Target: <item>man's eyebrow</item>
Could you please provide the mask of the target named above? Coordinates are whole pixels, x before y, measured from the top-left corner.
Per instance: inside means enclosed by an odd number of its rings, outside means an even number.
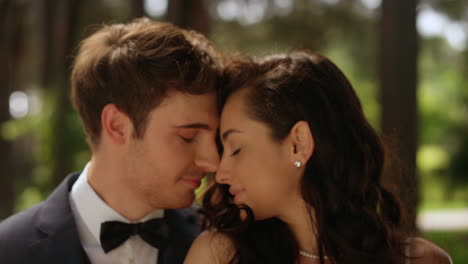
[[[242,131],[235,129],[230,129],[228,130],[224,132],[223,131],[222,137],[221,137],[223,141],[226,141],[227,137],[233,133],[242,133]]]
[[[208,124],[202,123],[188,123],[190,124],[179,125],[175,126],[175,128],[179,128],[196,129],[213,130]]]

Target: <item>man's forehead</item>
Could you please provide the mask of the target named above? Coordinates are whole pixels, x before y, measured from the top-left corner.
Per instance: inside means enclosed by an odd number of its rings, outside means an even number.
[[[216,104],[217,102],[217,93],[214,91],[202,94],[192,94],[184,92],[177,91],[175,90],[170,90],[166,95],[162,102],[165,103],[163,102],[169,103],[173,101],[180,101],[198,103],[203,100],[206,104]]]
[[[202,111],[198,108],[194,109],[185,108],[185,109],[172,119],[175,128],[189,128],[196,129],[213,130],[217,130],[219,126],[219,116],[217,111]]]
[[[164,119],[173,125],[173,127],[186,128],[204,128],[217,129],[219,125],[219,114],[217,108],[216,95],[214,94],[193,95],[179,92],[173,92],[166,97],[154,110],[154,114],[158,116],[158,119]]]

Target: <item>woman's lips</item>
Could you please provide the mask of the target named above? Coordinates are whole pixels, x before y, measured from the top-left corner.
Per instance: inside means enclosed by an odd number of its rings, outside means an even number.
[[[233,196],[233,200],[235,203],[239,202],[243,195],[245,191],[244,189],[230,189],[229,191],[232,196]]]
[[[235,203],[236,203],[240,202],[243,196],[244,192],[245,191],[240,191],[242,192],[237,193],[234,197],[233,199]]]

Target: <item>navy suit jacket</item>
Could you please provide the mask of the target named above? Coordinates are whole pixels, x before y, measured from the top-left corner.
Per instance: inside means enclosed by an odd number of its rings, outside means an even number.
[[[35,206],[11,216],[0,223],[0,263],[11,264],[41,263],[54,264],[82,264],[90,262],[80,243],[74,217],[70,206],[69,193],[73,184],[81,173],[75,173],[69,175],[53,192],[46,200]],[[176,264],[183,263],[184,258],[192,242],[200,230],[192,208],[178,210],[165,210],[165,217],[168,221],[172,233],[167,247],[159,250],[158,264]]]

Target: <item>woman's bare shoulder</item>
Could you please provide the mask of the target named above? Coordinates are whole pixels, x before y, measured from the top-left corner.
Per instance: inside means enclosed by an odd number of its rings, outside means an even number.
[[[415,237],[410,239],[410,245],[409,243],[410,250],[411,264],[452,264],[452,261],[449,255],[442,249],[438,246],[431,242],[427,240],[422,238]]]
[[[233,243],[230,238],[226,235],[217,231],[213,230],[208,230],[200,234],[193,243],[185,259],[184,264],[226,264],[230,262],[235,252]]]

